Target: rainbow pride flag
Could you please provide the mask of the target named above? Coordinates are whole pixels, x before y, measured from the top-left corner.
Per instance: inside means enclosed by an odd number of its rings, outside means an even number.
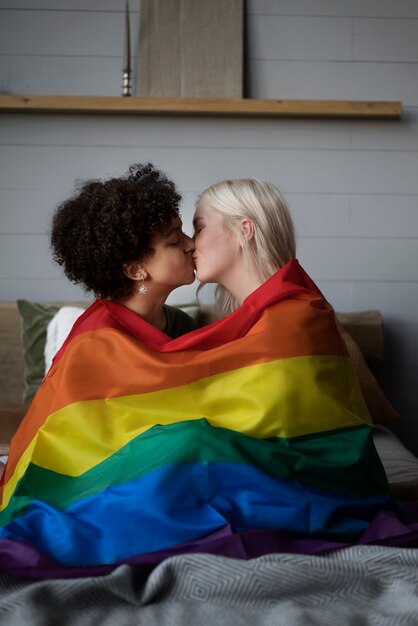
[[[263,536],[272,538],[286,548],[286,542],[317,539],[337,545],[357,541],[389,504],[387,479],[372,440],[372,427],[351,362],[336,326],[333,310],[296,260],[290,262],[246,299],[242,307],[223,320],[173,340],[118,303],[98,300],[78,319],[39,390],[11,444],[9,459],[1,483],[0,532],[0,567],[13,572],[42,576],[77,575],[106,572],[121,563],[155,563],[169,555],[189,551],[215,551],[244,558],[271,548],[263,547]]]

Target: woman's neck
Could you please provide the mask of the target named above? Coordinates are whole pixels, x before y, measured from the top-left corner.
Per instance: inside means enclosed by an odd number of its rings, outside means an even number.
[[[259,277],[257,273],[246,268],[245,269],[241,268],[236,272],[232,272],[222,283],[223,287],[228,290],[238,303],[241,305],[248,296],[261,286],[264,281]]]
[[[167,323],[167,316],[163,305],[167,297],[161,298],[151,298],[149,294],[141,294],[137,293],[119,301],[122,304],[138,315],[146,321],[160,330],[164,331]]]

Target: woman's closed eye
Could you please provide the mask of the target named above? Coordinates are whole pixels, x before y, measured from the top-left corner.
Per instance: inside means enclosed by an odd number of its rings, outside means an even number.
[[[187,242],[188,238],[186,234],[182,231],[178,232],[175,239],[173,238],[170,242],[169,240],[168,244],[170,247],[175,247]]]

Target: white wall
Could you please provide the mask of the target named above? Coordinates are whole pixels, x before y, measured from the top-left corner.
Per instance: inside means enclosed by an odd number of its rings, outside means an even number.
[[[391,363],[388,392],[403,417],[402,431],[415,429],[415,439],[408,442],[418,452],[418,246],[418,2],[411,0],[247,0],[247,67],[249,96],[259,98],[312,99],[402,100],[405,111],[400,121],[381,121],[183,118],[168,117],[1,114],[0,125],[0,299],[69,299],[81,297],[79,289],[69,284],[51,262],[46,231],[54,206],[72,192],[74,180],[122,174],[132,162],[151,160],[175,179],[184,195],[183,217],[189,223],[196,194],[209,183],[228,177],[255,176],[271,180],[285,192],[297,226],[299,259],[338,311],[379,309],[384,316]],[[92,95],[120,95],[125,0],[0,0],[0,91],[4,93]],[[193,298],[195,288],[185,288],[170,299],[173,303]],[[136,1],[130,0],[132,31],[138,32],[138,14]]]

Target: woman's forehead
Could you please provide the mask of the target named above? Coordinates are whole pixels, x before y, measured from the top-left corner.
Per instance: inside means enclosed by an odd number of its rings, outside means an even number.
[[[161,241],[164,241],[174,234],[182,230],[182,220],[177,216],[172,219],[170,224],[165,227],[162,231],[154,233],[154,235],[151,240],[153,245]]]
[[[195,222],[200,219],[201,219],[208,214],[209,210],[207,206],[204,202],[203,200],[200,200],[196,208],[193,219],[193,222]]]

